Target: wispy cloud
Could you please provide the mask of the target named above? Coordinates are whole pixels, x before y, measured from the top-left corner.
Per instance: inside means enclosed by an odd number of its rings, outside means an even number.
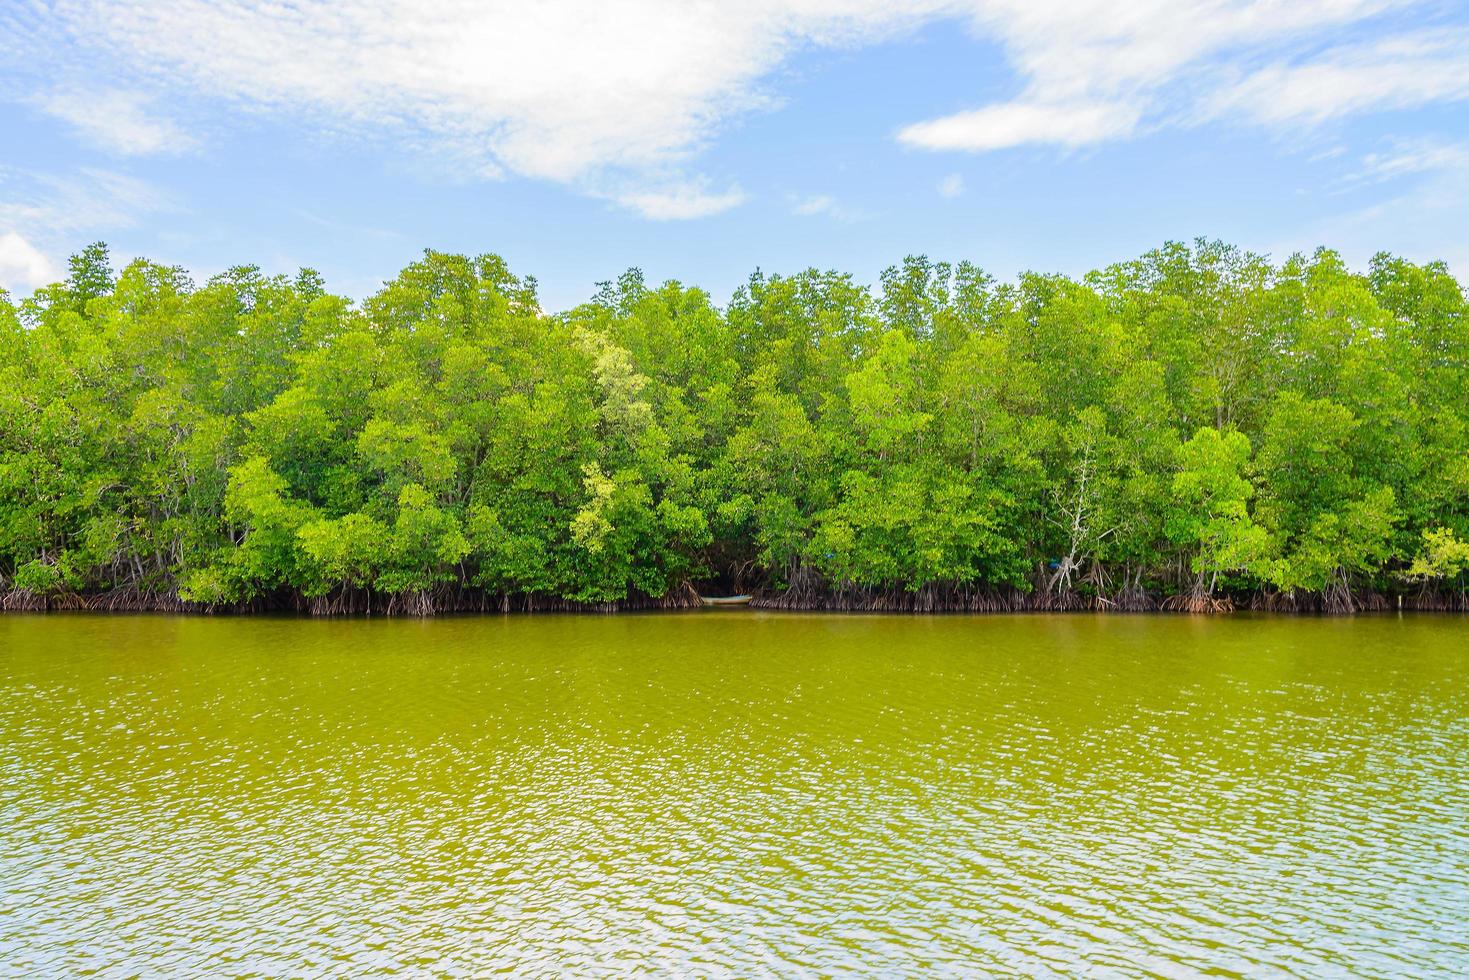
[[[843,204],[830,195],[822,194],[803,197],[792,197],[791,213],[801,216],[824,216],[836,221],[845,223],[862,220],[866,215],[861,211]]]
[[[809,197],[796,199],[791,210],[797,215],[810,216],[828,212],[837,205],[835,201],[830,195],[818,195]]]
[[[106,75],[119,90],[143,89],[173,92],[181,102],[207,100],[224,111],[286,114],[329,128],[389,135],[399,145],[422,145],[477,175],[510,174],[567,183],[599,198],[608,182],[635,188],[611,198],[651,218],[670,219],[714,214],[740,203],[741,193],[697,190],[704,177],[693,172],[682,187],[662,188],[660,174],[683,169],[729,119],[778,102],[763,82],[791,54],[803,48],[857,44],[911,29],[954,5],[943,0],[897,5],[869,0],[753,0],[748,4],[646,0],[605,4],[552,0],[529,5],[515,0],[413,0],[387,5],[378,0],[300,0],[287,4],[220,3],[215,0],[166,0],[142,5],[126,0],[69,0],[18,13],[10,26],[14,51],[35,79]],[[138,104],[123,105],[121,121],[82,99],[52,99],[50,110],[121,150],[142,152],[169,144],[169,133]]]
[[[1356,60],[1331,46],[1336,31],[1363,23],[1391,9],[1414,5],[1412,0],[1138,0],[1124,5],[1095,0],[1036,3],[1022,0],[977,0],[970,11],[977,31],[1000,41],[1024,84],[1018,97],[911,124],[898,130],[899,142],[922,149],[983,152],[1031,144],[1075,148],[1131,137],[1163,126],[1192,124],[1231,115],[1265,121],[1314,118],[1385,104],[1403,105],[1463,96],[1449,77],[1462,56],[1448,53],[1459,43],[1450,37],[1427,52],[1415,38],[1388,39],[1375,56]],[[1412,65],[1394,66],[1393,58],[1415,52],[1434,80],[1409,83]],[[1319,66],[1293,66],[1291,57],[1320,50],[1329,47]],[[1278,67],[1249,71],[1265,57],[1284,59]],[[1334,80],[1328,66],[1341,68],[1341,77]],[[1386,84],[1388,95],[1369,94]]]
[[[402,233],[389,229],[373,226],[339,221],[323,217],[305,209],[298,209],[295,213],[301,218],[314,225],[347,235],[379,239],[403,239]]]
[[[633,210],[652,221],[685,220],[712,216],[729,210],[743,203],[747,199],[745,193],[736,185],[722,191],[710,191],[706,180],[695,179],[669,184],[658,184],[614,193],[606,196],[618,204]]]
[[[1462,229],[1469,226],[1469,142],[1420,139],[1390,141],[1385,148],[1363,155],[1357,169],[1342,180],[1334,198],[1354,203],[1295,230],[1290,238],[1272,243],[1268,250],[1283,255],[1325,242],[1343,251],[1351,262],[1362,264],[1378,251],[1388,250],[1417,261],[1445,260],[1462,282],[1469,277],[1469,252]]]
[[[52,92],[35,99],[34,104],[44,111],[70,124],[87,139],[105,149],[124,155],[178,154],[194,149],[197,144],[195,139],[172,121],[150,111],[150,100],[140,93],[120,90],[89,90],[73,88]]]
[[[718,214],[746,200],[731,178],[700,173],[696,158],[735,118],[781,104],[775,87],[781,66],[803,50],[869,44],[910,34],[944,19],[999,47],[1019,82],[1015,96],[912,122],[896,132],[901,143],[918,149],[983,152],[1031,144],[1074,148],[1134,137],[1160,128],[1233,118],[1274,125],[1318,121],[1360,111],[1469,97],[1469,39],[1461,33],[1404,33],[1391,13],[1427,0],[911,0],[750,0],[742,5],[700,0],[628,0],[614,4],[551,0],[529,5],[515,0],[297,0],[284,4],[221,3],[216,0],[36,0],[0,14],[0,55],[27,84],[10,86],[106,148],[125,154],[179,152],[196,139],[182,118],[233,114],[288,116],[327,131],[366,133],[447,161],[471,177],[518,176],[555,181],[661,221]],[[1365,46],[1343,36],[1366,25],[1382,28],[1382,39]]]
[[[67,175],[42,174],[16,169],[0,168],[0,229],[17,230],[36,238],[80,232],[91,233],[132,226],[141,216],[168,209],[170,205],[166,197],[150,184],[131,176],[97,168],[84,168]]]
[[[56,280],[61,264],[56,257],[86,240],[132,226],[150,214],[172,210],[170,200],[151,185],[131,176],[106,170],[86,168],[64,175],[37,173],[21,169],[0,167],[0,256],[0,283],[18,293]]]
[[[1363,158],[1362,169],[1353,177],[1359,181],[1382,181],[1414,175],[1454,171],[1469,174],[1469,143],[1463,142],[1446,143],[1428,140],[1400,141],[1391,150],[1369,153]]]
[[[1131,106],[1116,103],[1032,104],[1012,102],[955,114],[905,127],[898,133],[898,139],[907,145],[934,150],[989,151],[1031,143],[1042,143],[1072,147],[1088,145],[1132,133],[1138,123],[1138,111]]]
[[[1387,38],[1370,43],[1339,46],[1310,59],[1295,63],[1281,62],[1262,68],[1219,90],[1207,105],[1212,116],[1236,114],[1269,124],[1317,123],[1353,113],[1469,99],[1469,32],[1453,31],[1430,34],[1412,34]]]
[[[965,184],[962,175],[955,173],[946,176],[939,181],[936,188],[940,196],[949,199],[957,198],[965,192]]]

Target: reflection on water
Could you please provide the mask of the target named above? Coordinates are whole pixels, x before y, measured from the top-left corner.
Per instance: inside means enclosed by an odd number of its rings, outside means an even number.
[[[1469,620],[1452,618],[829,617],[720,612],[688,615],[453,619],[413,622],[0,616],[0,975],[458,975],[502,969],[515,973],[1049,973],[1452,976],[1469,964]]]

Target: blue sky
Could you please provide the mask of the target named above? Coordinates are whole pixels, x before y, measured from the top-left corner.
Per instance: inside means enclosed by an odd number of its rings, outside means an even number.
[[[1469,11],[1463,3],[1398,0],[1053,0],[769,0],[599,3],[342,0],[323,2],[0,0],[0,285],[20,294],[60,274],[67,254],[99,238],[122,260],[139,255],[188,268],[199,280],[241,262],[284,273],[309,264],[337,291],[361,298],[427,248],[503,254],[517,271],[538,277],[547,309],[572,306],[628,266],[705,287],[721,302],[754,269],[840,268],[868,281],[908,253],[975,262],[1003,278],[1028,268],[1077,274],[1176,238],[1217,237],[1276,257],[1326,244],[1359,265],[1383,248],[1419,260],[1443,259],[1469,279]]]

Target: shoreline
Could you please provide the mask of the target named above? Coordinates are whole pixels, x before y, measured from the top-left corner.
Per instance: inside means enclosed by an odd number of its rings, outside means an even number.
[[[756,592],[746,605],[727,607],[706,604],[691,585],[664,597],[639,596],[608,602],[582,602],[553,596],[458,593],[442,595],[363,594],[314,598],[296,595],[273,596],[242,604],[209,604],[190,602],[171,594],[117,592],[42,596],[15,590],[0,598],[0,613],[169,614],[191,616],[296,616],[304,618],[420,618],[473,614],[524,615],[555,613],[606,615],[704,610],[850,614],[906,614],[915,616],[956,614],[1095,613],[1111,615],[1224,615],[1249,612],[1345,618],[1359,613],[1469,613],[1469,593],[1363,593],[1344,598],[1319,594],[1258,594],[1200,599],[1184,593],[1165,596],[1138,592],[1114,598],[1080,593],[1057,594],[991,591],[920,590],[913,592]]]

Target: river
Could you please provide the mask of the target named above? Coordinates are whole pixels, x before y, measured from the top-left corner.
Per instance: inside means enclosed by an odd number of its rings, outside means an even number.
[[[851,974],[1463,975],[1469,946],[1469,619],[1426,615],[1325,619],[1252,616],[837,616],[720,611],[653,615],[473,617],[412,621],[56,615],[0,615],[0,976],[228,976],[407,975]]]

